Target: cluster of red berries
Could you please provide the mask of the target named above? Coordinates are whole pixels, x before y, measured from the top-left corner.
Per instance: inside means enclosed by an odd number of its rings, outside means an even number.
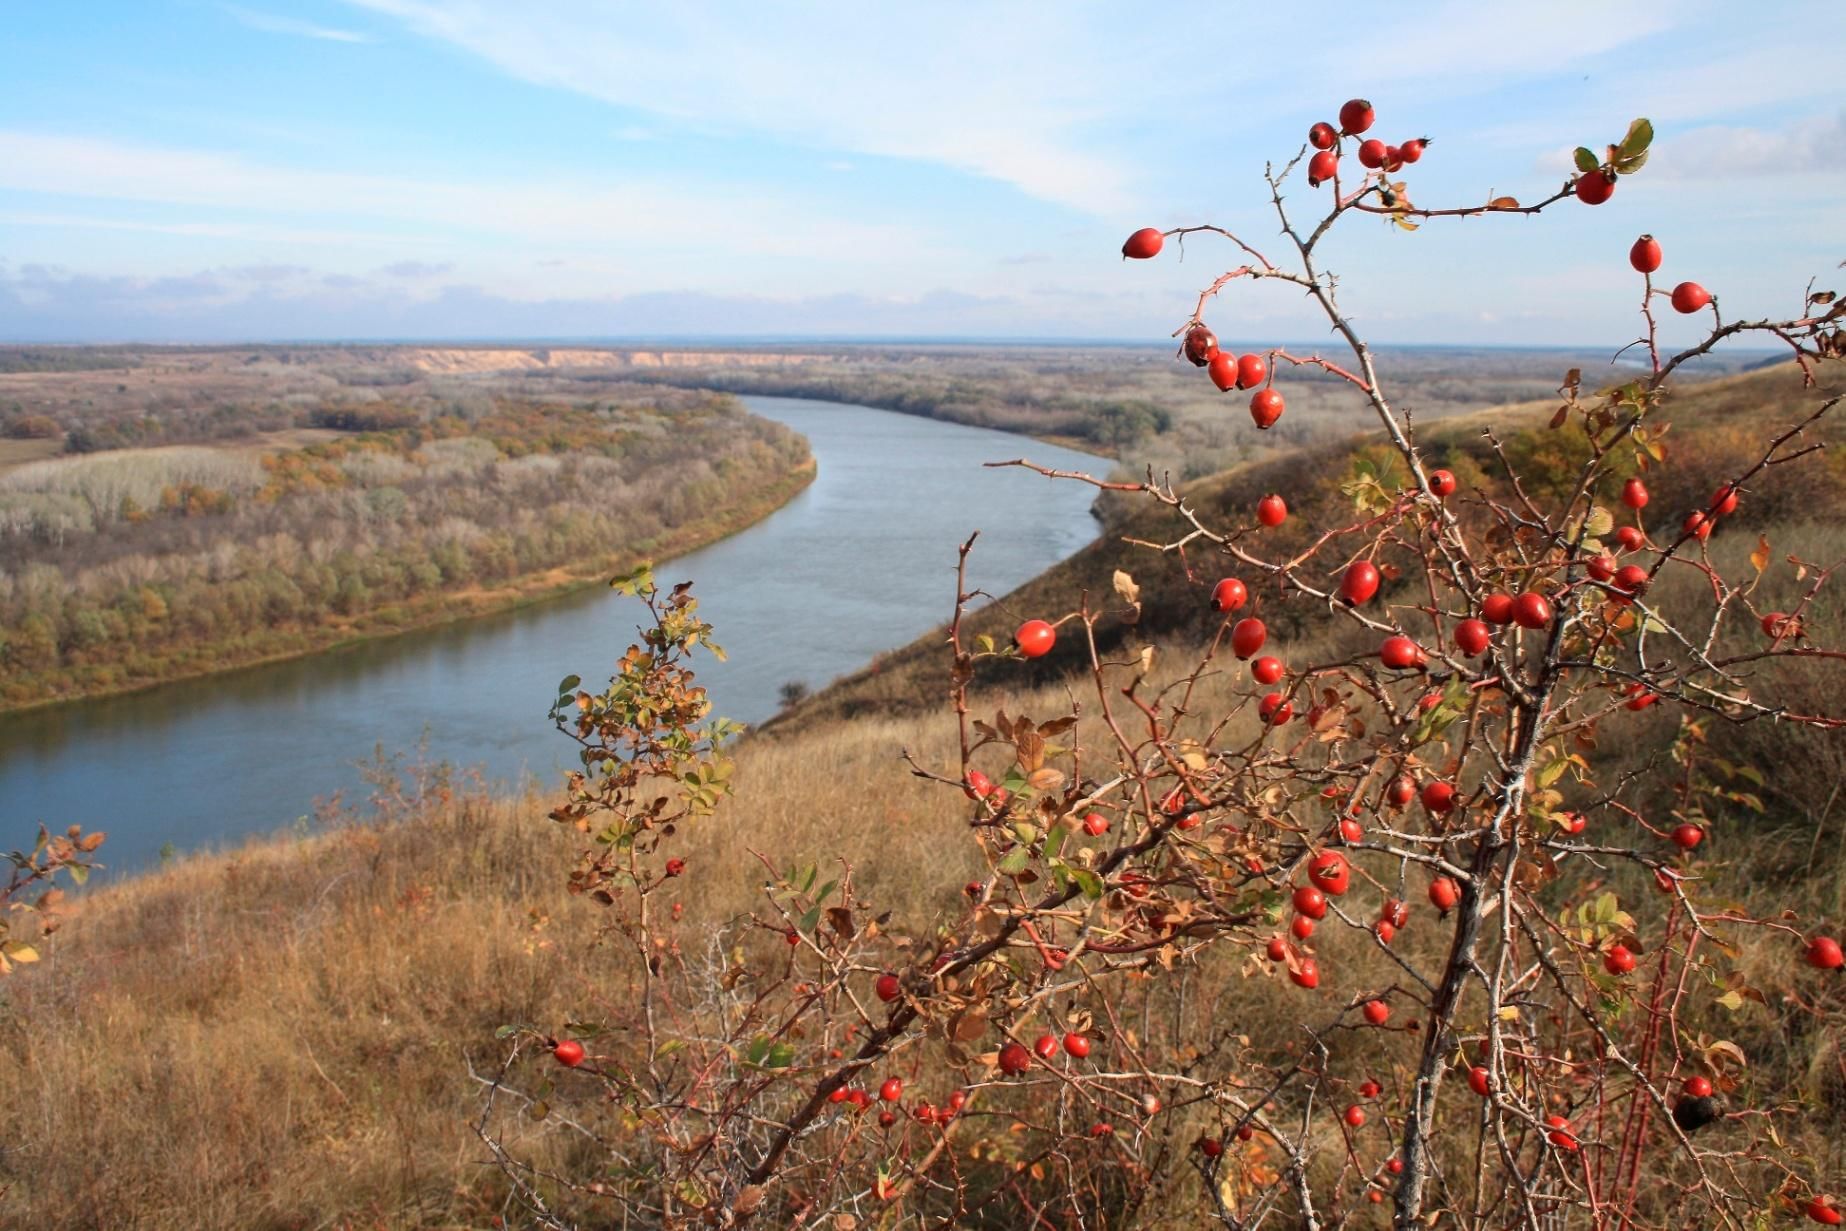
[[[1338,128],[1327,122],[1316,123],[1309,129],[1308,142],[1317,152],[1309,158],[1308,177],[1311,187],[1333,181],[1337,176],[1342,138],[1359,136],[1372,128],[1376,118],[1374,109],[1368,100],[1352,99],[1340,107]],[[1366,170],[1393,173],[1420,160],[1429,141],[1428,137],[1410,139],[1399,145],[1391,145],[1373,137],[1360,143],[1356,151],[1357,160]]]

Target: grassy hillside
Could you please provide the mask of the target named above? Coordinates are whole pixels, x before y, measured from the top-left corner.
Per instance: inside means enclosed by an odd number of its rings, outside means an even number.
[[[0,984],[0,1129],[3,1220],[40,1228],[490,1227],[505,1195],[471,1127],[503,1022],[559,1031],[572,1016],[596,1020],[616,980],[612,951],[594,945],[599,910],[563,890],[576,842],[545,818],[546,800],[485,800],[439,778],[380,827],[350,826],[188,861],[87,898],[36,968]],[[911,776],[899,750],[943,771],[954,766],[954,722],[943,706],[945,653],[932,635],[813,699],[738,750],[735,800],[684,835],[683,905],[694,920],[714,923],[756,905],[759,881],[743,853],[753,849],[852,863],[862,889],[911,929],[964,910],[958,888],[975,868],[961,796]],[[1846,740],[1753,729],[1725,739],[1768,773],[1767,812],[1720,816],[1700,853],[1750,892],[1752,910],[1788,908],[1811,920],[1846,915],[1846,870],[1837,784],[1846,778]],[[1846,1173],[1846,1068],[1837,1039],[1811,1029],[1784,954],[1763,941],[1743,961],[1766,1000],[1725,1016],[1704,1008],[1686,1024],[1736,1041],[1763,1079],[1794,1087],[1814,1113],[1796,1127],[1822,1175]],[[1191,580],[1180,561],[1110,541],[1097,544],[976,617],[980,628],[1002,636],[1020,616],[1068,610],[1079,590],[1106,591],[1114,568],[1129,569],[1144,588],[1147,620],[1108,636],[1169,641],[1177,663],[1189,634],[1205,634],[1204,600],[1218,565],[1193,555]],[[1776,370],[1699,387],[1676,407],[1674,466],[1651,478],[1661,525],[1710,491],[1736,453],[1780,421],[1792,374]],[[1714,555],[1733,565],[1765,534],[1777,553],[1830,561],[1846,554],[1846,473],[1836,449],[1800,490],[1758,489],[1713,541]],[[1216,477],[1191,487],[1188,499],[1213,521],[1242,520],[1261,491],[1287,490],[1299,514],[1283,536],[1344,500],[1337,487],[1361,441]],[[1430,433],[1465,483],[1483,482],[1482,426],[1543,462],[1545,405],[1489,411]],[[1184,1003],[1184,1013],[1234,1018],[1261,1041],[1282,1037],[1297,1001],[1269,971]],[[1067,657],[981,674],[974,707],[1048,716],[1068,708]],[[567,1115],[499,1123],[521,1155],[542,1167],[585,1149]],[[1676,719],[1659,707],[1630,717],[1607,772],[1641,767],[1671,741]],[[1267,595],[1265,613],[1293,656],[1330,655],[1326,625]],[[1206,678],[1197,708],[1254,730],[1250,685],[1235,670]],[[1196,1185],[1158,1195],[1176,1225],[1199,1225]],[[515,1090],[542,1099],[556,1069],[532,1064],[511,1073]],[[1441,927],[1411,926],[1399,950],[1428,956],[1444,942]],[[1817,610],[1817,639],[1846,640],[1846,610]],[[1161,515],[1135,513],[1120,524],[1140,537],[1168,538]],[[1360,959],[1351,937],[1330,935],[1321,951],[1329,963]],[[1675,576],[1657,594],[1669,607],[1697,600],[1693,586]],[[1168,1134],[1183,1149],[1199,1128],[1175,1112]],[[1370,1044],[1355,1033],[1335,1061],[1365,1062]],[[1766,582],[1771,605],[1794,591],[1790,569]]]

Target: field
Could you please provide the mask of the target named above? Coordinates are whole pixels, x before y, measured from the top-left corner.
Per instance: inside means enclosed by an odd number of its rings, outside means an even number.
[[[507,1023],[560,1032],[567,1021],[619,1016],[625,980],[620,947],[595,943],[603,910],[563,889],[577,841],[543,815],[556,799],[483,799],[455,774],[424,768],[406,792],[385,791],[382,824],[328,816],[323,832],[178,865],[79,902],[38,966],[0,984],[9,1006],[0,1057],[0,1137],[25,1144],[0,1160],[13,1215],[30,1227],[476,1227],[515,1211],[473,1128],[505,1047],[493,1033]],[[759,945],[762,932],[721,930],[765,901],[746,852],[761,849],[853,869],[861,894],[917,933],[967,911],[959,886],[978,870],[960,793],[909,774],[900,751],[939,771],[954,766],[955,722],[939,703],[947,664],[937,633],[803,703],[738,749],[735,799],[684,834],[686,934]],[[1765,768],[1764,811],[1721,802],[1699,855],[1747,890],[1746,909],[1838,918],[1846,909],[1838,783],[1846,776],[1846,749],[1837,737],[1759,725],[1711,731],[1711,755]],[[1846,1066],[1837,1037],[1813,1028],[1805,997],[1836,1003],[1841,991],[1804,989],[1778,949],[1753,941],[1739,960],[1763,1000],[1725,1011],[1703,1001],[1687,1030],[1732,1041],[1750,1058],[1742,1101],[1758,1090],[1799,1089],[1807,1109],[1786,1123],[1819,1175],[1846,1174]],[[1167,542],[1175,524],[1165,511],[1125,504],[1110,515],[1116,533],[976,616],[970,632],[1004,635],[1022,616],[1068,610],[1079,593],[1108,594],[1118,568],[1142,586],[1143,621],[1100,628],[1105,654],[1159,639],[1177,659],[1216,628],[1203,600],[1219,569],[1211,558],[1127,547],[1122,535]],[[1664,508],[1696,502],[1779,414],[1795,384],[1786,367],[1692,387],[1677,401],[1678,464],[1650,480]],[[1763,485],[1712,544],[1718,562],[1733,567],[1764,538],[1777,556],[1829,561],[1845,556],[1846,469],[1836,448],[1803,484]],[[1139,1009],[1180,1029],[1232,1022],[1258,1047],[1285,1043],[1298,993],[1266,965],[1247,979],[1215,964],[1189,972],[1174,1000],[1149,994]],[[1331,505],[1365,445],[1348,442],[1251,463],[1188,488],[1192,506],[1235,523],[1264,491],[1289,490],[1303,524]],[[1451,418],[1424,443],[1469,482],[1491,482],[1480,429],[1490,424],[1532,475],[1549,473],[1548,402]],[[1042,662],[984,671],[973,701],[980,717],[999,707],[1041,718],[1065,712],[1084,685],[1077,657],[1061,650]],[[1679,724],[1663,706],[1632,716],[1599,772],[1647,774],[1641,800],[1663,806],[1672,778],[1659,771]],[[493,1125],[533,1167],[582,1161],[589,1148],[569,1111],[507,1113]],[[1257,731],[1249,684],[1229,669],[1203,678],[1198,712],[1225,717],[1233,734]],[[565,1107],[584,1090],[530,1058],[507,1075],[518,1098]],[[1301,657],[1332,658],[1355,647],[1310,631],[1309,613],[1271,606],[1272,627]],[[1152,1195],[1175,1225],[1197,1225],[1209,1212],[1195,1182]],[[1193,1112],[1175,1111],[1160,1130],[1181,1151],[1206,1127]],[[1700,601],[1691,576],[1668,576],[1659,599],[1669,612]],[[1814,639],[1837,644],[1846,629],[1838,604],[1814,610]],[[1444,942],[1442,928],[1417,925],[1399,940],[1404,952],[1431,954]],[[1777,566],[1761,601],[1789,605],[1798,591],[1792,570]],[[1780,670],[1794,699],[1832,688],[1823,674]],[[1029,1114],[997,1093],[978,1122],[1003,1135],[1008,1116]],[[1329,965],[1364,961],[1357,942],[1335,935],[1320,951]],[[1372,1064],[1371,1043],[1343,1037],[1332,1064]],[[1610,883],[1627,900],[1648,893],[1623,873]],[[1097,715],[1086,712],[1079,732],[1099,736]]]

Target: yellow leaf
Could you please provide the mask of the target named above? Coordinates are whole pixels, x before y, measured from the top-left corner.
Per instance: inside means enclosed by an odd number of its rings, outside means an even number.
[[[1113,577],[1114,590],[1128,603],[1136,605],[1139,601],[1139,589],[1129,573],[1121,570],[1115,570]]]
[[[1759,535],[1759,542],[1757,547],[1749,556],[1750,561],[1758,574],[1763,573],[1767,568],[1770,558],[1770,544],[1766,537]]]

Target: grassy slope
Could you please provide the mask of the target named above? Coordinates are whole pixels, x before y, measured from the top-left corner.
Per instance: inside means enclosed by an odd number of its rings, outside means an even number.
[[[572,842],[544,820],[541,801],[489,801],[439,798],[402,824],[252,846],[247,852],[193,859],[87,899],[38,968],[1,986],[0,1113],[0,1183],[14,1182],[8,1213],[31,1227],[252,1227],[489,1225],[497,1191],[466,1120],[478,1107],[477,1071],[496,1054],[493,1027],[515,1019],[553,1027],[595,1005],[612,957],[590,945],[597,912],[561,890]],[[922,699],[941,696],[942,650],[931,636],[823,695],[739,751],[737,803],[686,836],[688,908],[713,919],[751,906],[754,879],[738,853],[751,848],[852,861],[867,891],[912,924],[958,909],[956,888],[971,870],[959,797],[908,775],[897,750],[946,770],[953,765],[953,719]],[[1716,827],[1701,854],[1731,864],[1740,884],[1775,885],[1776,903],[1813,919],[1846,911],[1846,882],[1824,788],[1846,774],[1840,741],[1791,745],[1777,732],[1753,753],[1760,765],[1792,765],[1767,821]],[[1019,613],[1064,610],[1079,587],[1106,588],[1112,568],[1127,565],[1147,590],[1150,630],[1170,640],[1192,625],[1215,566],[1193,587],[1175,562],[1101,543],[1022,589],[982,622],[999,632]],[[1838,1042],[1790,1032],[1776,996],[1788,982],[1783,955],[1765,950],[1750,959],[1772,1003],[1717,1024],[1763,1067],[1801,1082],[1811,1100],[1840,1099]],[[1783,553],[1839,557],[1846,535],[1811,518],[1838,504],[1789,508],[1765,491],[1714,544],[1733,565],[1763,530]],[[1785,372],[1703,388],[1678,410],[1682,439],[1717,440],[1716,417],[1741,410],[1760,433],[1787,392]],[[975,704],[1047,717],[1069,704],[1055,662],[981,675]],[[1312,458],[1206,481],[1190,493],[1201,510],[1246,509],[1255,492],[1345,468]],[[1236,984],[1235,1003],[1213,1002],[1265,1031],[1285,1028],[1289,992],[1265,977]],[[1615,756],[1632,764],[1670,735],[1673,719],[1657,710],[1636,717]],[[1227,674],[1205,682],[1202,709],[1248,723],[1249,686]],[[573,1149],[571,1132],[556,1119],[518,1127],[530,1158],[557,1158]],[[1662,510],[1710,486],[1703,474],[1653,481]],[[1677,469],[1722,468],[1723,461],[1682,443]],[[1439,928],[1411,927],[1401,944],[1426,951],[1441,942]],[[1308,657],[1329,649],[1312,635],[1289,641],[1289,654]],[[1523,409],[1480,416],[1501,431],[1533,414]],[[1336,965],[1346,953],[1336,935],[1322,952]],[[1838,641],[1846,618],[1836,603],[1828,617]],[[525,1089],[545,1074],[516,1074]]]

